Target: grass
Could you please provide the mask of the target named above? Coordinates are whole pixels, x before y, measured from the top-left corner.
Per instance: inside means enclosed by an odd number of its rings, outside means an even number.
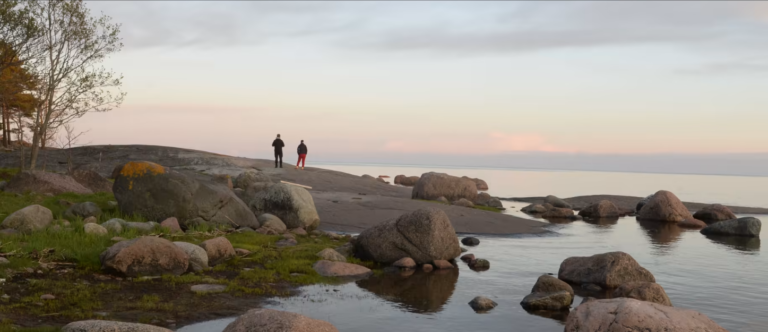
[[[62,330],[57,327],[41,327],[27,328],[14,326],[12,322],[7,320],[0,322],[0,332],[58,332]]]

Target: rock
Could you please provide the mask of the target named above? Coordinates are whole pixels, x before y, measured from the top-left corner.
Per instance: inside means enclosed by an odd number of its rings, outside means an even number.
[[[382,178],[381,177],[377,177],[376,180],[377,181],[382,183],[389,184],[389,182],[388,182]]]
[[[466,237],[461,240],[462,245],[463,244],[469,246],[476,246],[480,244],[480,243],[479,239],[472,237]]]
[[[532,293],[526,296],[520,303],[524,309],[533,311],[540,310],[549,310],[553,311],[562,310],[567,310],[573,302],[573,295],[566,291],[557,291],[559,292],[545,293]]]
[[[706,223],[710,223],[729,220],[737,219],[737,217],[728,207],[718,204],[713,204],[704,207],[693,215],[694,218],[705,222]]]
[[[232,245],[229,240],[224,237],[218,237],[209,240],[203,241],[199,246],[203,248],[207,252],[208,262],[209,266],[214,266],[219,264],[231,258],[237,256]]]
[[[596,298],[592,297],[584,297],[581,302],[580,304],[582,304],[593,301],[597,300]]]
[[[712,224],[701,230],[701,233],[707,235],[725,235],[751,237],[759,237],[761,229],[761,222],[759,219],[752,217],[746,217],[730,220],[717,222]]]
[[[171,217],[166,219],[160,223],[160,226],[169,230],[173,233],[183,233],[183,231],[180,226],[178,221],[175,217]]]
[[[606,200],[601,201],[590,205],[585,208],[577,213],[581,216],[585,218],[597,219],[600,218],[612,218],[619,217],[620,213],[618,208],[610,201]]]
[[[654,195],[651,195],[647,196],[643,199],[637,203],[635,210],[638,214],[644,205],[645,206],[648,202],[653,196]]]
[[[255,214],[260,215],[266,213],[270,213],[276,216],[284,223],[287,228],[303,228],[308,230],[312,230],[318,227],[321,222],[311,195],[306,189],[296,186],[285,184],[275,184],[268,189],[264,194],[256,197],[250,204],[251,208]]]
[[[543,205],[537,204],[531,204],[521,209],[522,212],[530,214],[542,214],[546,212],[548,210]]]
[[[434,268],[433,265],[429,264],[425,264],[423,265],[422,266],[422,271],[427,272],[427,273],[433,271]]]
[[[490,263],[488,260],[484,259],[475,259],[471,261],[468,264],[471,269],[484,271],[489,269],[490,267]]]
[[[255,230],[249,227],[240,227],[242,228],[238,228],[237,231],[239,233],[246,233],[255,232]]]
[[[492,309],[496,307],[498,304],[490,299],[482,296],[477,296],[472,300],[468,303],[473,310],[478,311],[487,311]]]
[[[496,198],[497,197],[492,197],[487,206],[498,209],[503,210],[505,209],[500,199]]]
[[[445,269],[451,269],[455,268],[449,261],[445,260],[436,260],[432,262],[432,264],[435,268],[440,270]]]
[[[141,233],[149,233],[154,232],[155,228],[159,226],[160,225],[154,222],[126,222],[121,225],[125,229],[131,230],[135,230]]]
[[[337,252],[342,255],[346,257],[352,257],[354,253],[354,245],[351,243],[347,243],[334,249]]]
[[[198,284],[200,285],[195,285],[191,286],[190,290],[196,293],[204,294],[209,293],[218,293],[226,291],[227,287],[228,286],[216,284]]]
[[[621,285],[613,292],[613,297],[616,298],[622,297],[627,298],[632,298],[637,300],[651,302],[667,306],[673,306],[663,287],[655,283],[647,282],[629,282]]]
[[[608,252],[610,253],[599,254],[588,257],[572,257],[568,258],[561,263],[557,278],[573,284],[578,284],[593,283],[605,288],[615,288],[625,283],[634,281],[655,282],[655,278],[649,271],[642,267],[629,255],[623,252]]]
[[[101,235],[105,235],[108,234],[108,230],[105,228],[95,223],[86,223],[84,226],[84,232],[87,234]]]
[[[188,271],[195,272],[201,272],[209,268],[208,261],[208,255],[205,249],[197,245],[191,243],[183,242],[173,242],[173,244],[183,251],[188,257],[189,263],[188,267]]]
[[[84,219],[83,222],[85,224],[93,223],[97,223],[97,221],[98,221],[96,217],[91,216]]]
[[[302,228],[294,228],[289,230],[290,233],[300,236],[306,236],[308,233]]]
[[[172,332],[171,330],[151,325],[135,323],[128,323],[112,321],[98,320],[87,320],[85,321],[72,322],[62,328],[61,332]]]
[[[696,311],[683,309],[626,298],[589,301],[580,305],[567,316],[564,332],[580,332],[585,331],[596,332],[633,331],[656,332],[670,331],[681,332],[728,332],[706,316]]]
[[[540,276],[537,280],[530,293],[554,293],[562,291],[566,291],[572,295],[574,294],[572,287],[567,283],[553,276],[544,274]]]
[[[410,269],[415,268],[417,265],[415,261],[411,258],[409,257],[405,257],[393,263],[392,265],[396,267]]]
[[[234,187],[247,191],[251,190],[256,192],[265,190],[266,189],[273,184],[273,180],[267,175],[261,172],[256,171],[252,170],[249,170],[239,174],[236,178],[233,184]]]
[[[362,266],[354,264],[342,262],[334,262],[326,260],[320,260],[313,265],[313,269],[320,275],[326,277],[337,277],[360,278],[368,277],[374,273],[371,270]]]
[[[92,170],[84,169],[76,169],[69,174],[74,180],[83,186],[95,193],[112,193],[113,183],[107,179],[103,177],[97,172]]]
[[[404,186],[410,187],[415,186],[415,185],[421,177],[417,176],[413,176],[397,175],[394,180],[394,183],[397,184]]]
[[[575,215],[573,210],[569,208],[559,208],[555,207],[546,211],[546,212],[542,214],[542,218],[549,219],[573,219]]]
[[[346,257],[337,252],[333,249],[329,248],[326,248],[316,254],[319,257],[323,260],[325,260],[337,262],[346,262]]]
[[[20,234],[20,232],[14,229],[2,229],[1,231],[0,229],[0,234],[8,236],[12,235],[16,235]]]
[[[551,195],[545,197],[545,203],[550,204],[554,207],[557,208],[561,208],[572,209],[572,206],[568,203],[561,199],[555,196]]]
[[[41,295],[40,298],[42,300],[53,300],[57,298],[53,295],[49,294],[43,294],[45,295]]]
[[[50,194],[57,195],[65,193],[86,194],[92,194],[93,192],[76,181],[71,177],[66,175],[41,171],[23,171],[16,174],[8,183],[4,191],[17,194],[23,194],[29,192],[33,192],[41,194]]]
[[[662,190],[654,194],[638,213],[638,218],[644,220],[648,220],[672,222],[680,222],[689,219],[693,219],[693,216],[690,212],[676,196],[670,192]]]
[[[706,223],[700,220],[694,219],[687,219],[685,220],[677,223],[677,227],[678,226],[682,228],[690,228],[701,229],[708,226],[707,225]]]
[[[280,311],[269,309],[252,309],[228,325],[223,332],[321,332],[339,332],[332,324],[325,321],[312,319],[295,313]]]
[[[135,239],[116,243],[110,247],[100,255],[100,260],[102,264],[102,268],[113,269],[129,277],[144,276],[153,276],[165,274],[179,275],[183,273],[188,269],[189,259],[185,252],[168,240],[156,237],[140,237]]]
[[[31,232],[45,229],[53,220],[53,214],[50,210],[40,205],[30,205],[11,214],[3,220],[2,225],[3,228],[10,228],[23,233],[31,233]]]
[[[475,185],[477,190],[482,191],[486,191],[489,189],[487,184],[484,180],[476,178],[471,178],[464,176],[463,175],[462,179],[466,179],[472,181]]]
[[[124,225],[128,223],[124,220],[117,218],[113,218],[101,224],[101,226],[107,229],[108,230],[118,234],[123,232]]]
[[[441,197],[445,197],[449,202],[457,201],[463,198],[472,203],[477,197],[477,188],[475,184],[472,180],[465,178],[461,178],[442,173],[437,173],[431,172],[423,174],[414,187],[412,193],[412,199],[435,200]]]
[[[473,208],[474,206],[474,205],[471,201],[461,198],[463,199],[461,199],[451,202],[451,205],[462,206],[462,207]]]
[[[494,198],[487,193],[483,192],[478,194],[476,199],[472,202],[476,205],[485,206],[489,206],[490,201]]]
[[[390,264],[404,257],[411,257],[418,264],[429,263],[436,260],[449,260],[461,255],[460,247],[456,238],[456,233],[447,215],[441,210],[430,208],[407,213],[392,221],[385,221],[365,230],[360,234],[355,242],[355,252],[358,257],[365,260],[371,260],[381,263]]]
[[[92,202],[85,202],[81,203],[78,203],[71,206],[64,212],[64,217],[71,220],[79,217],[84,219],[89,217],[93,217],[98,218],[102,212],[98,205]]]
[[[7,186],[7,182],[5,181],[0,181],[0,191],[4,191],[5,187]]]
[[[213,181],[221,184],[225,186],[229,189],[232,190],[234,189],[233,182],[230,176],[226,174],[217,174],[212,176]]]
[[[376,178],[370,175],[366,174],[365,174],[361,176],[363,179],[370,180],[376,180]]]
[[[587,291],[594,292],[599,292],[603,290],[604,289],[600,286],[595,284],[588,283],[590,284],[583,284],[582,283],[581,288]]]
[[[271,228],[267,228],[261,227],[263,228],[256,229],[255,232],[265,235],[269,235],[273,236],[275,235],[279,235],[279,233],[273,229]]]
[[[183,228],[189,228],[202,224],[207,224],[215,226],[259,227],[256,218],[246,205],[230,190],[226,187],[214,182],[209,178],[198,174],[177,172],[150,162],[139,162],[127,162],[122,168],[114,184],[114,194],[122,213],[129,215],[136,214],[152,220],[164,220],[171,217],[176,217]]]
[[[276,247],[280,248],[285,247],[290,247],[295,246],[299,243],[294,239],[284,239],[280,240],[275,243]]]
[[[2,265],[9,264],[10,262],[7,258],[3,257],[0,257],[0,265]]]
[[[459,258],[463,261],[468,263],[474,260],[475,260],[475,258],[474,254],[466,254],[462,256]]]
[[[450,202],[444,197],[442,196],[438,198],[437,197],[436,202],[437,202],[445,204],[450,204]]]
[[[258,220],[261,227],[269,228],[274,230],[278,233],[283,233],[288,229],[281,219],[274,215],[267,213],[259,215]]]

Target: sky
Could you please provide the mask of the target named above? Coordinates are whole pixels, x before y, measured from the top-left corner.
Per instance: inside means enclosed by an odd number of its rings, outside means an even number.
[[[719,169],[706,172],[725,173],[736,163],[749,163],[768,155],[768,3],[759,2],[629,1],[565,2],[440,2],[436,1],[356,2],[270,2],[176,1],[98,2],[87,3],[95,15],[102,12],[121,25],[124,49],[107,60],[105,66],[124,75],[125,103],[113,111],[86,115],[75,123],[78,130],[88,131],[82,141],[92,144],[149,144],[177,146],[248,157],[271,158],[271,140],[280,132],[290,150],[304,138],[310,150],[308,161],[472,164],[475,160],[502,167],[525,163],[564,169],[579,163],[603,165],[617,158],[639,170],[652,169],[659,159],[704,158],[723,162]]]

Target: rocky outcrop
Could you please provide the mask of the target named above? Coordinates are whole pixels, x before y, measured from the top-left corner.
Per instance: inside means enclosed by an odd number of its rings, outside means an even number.
[[[209,267],[208,262],[208,256],[206,250],[199,246],[191,243],[183,242],[173,242],[173,244],[180,248],[187,255],[189,260],[188,271],[193,272],[201,272]]]
[[[143,276],[154,276],[166,274],[180,275],[187,270],[189,260],[187,254],[182,250],[171,242],[161,238],[148,236],[150,237],[141,237],[131,240],[119,242],[110,247],[100,255],[100,260],[103,268],[114,270],[130,277]]]
[[[200,176],[178,172],[150,162],[130,162],[123,165],[115,181],[113,189],[121,212],[129,215],[134,214],[141,215],[151,220],[162,220],[172,217],[176,217],[183,228],[187,228],[202,224],[207,224],[215,226],[258,227],[257,219],[244,203],[227,187]]]
[[[80,218],[84,219],[89,217],[93,217],[97,218],[101,215],[102,211],[96,203],[90,202],[83,202],[74,204],[67,209],[64,213],[64,217],[71,220],[73,219]]]
[[[569,208],[559,208],[555,207],[548,210],[541,215],[542,218],[549,219],[574,219],[575,215],[573,210]]]
[[[567,310],[573,302],[574,291],[570,285],[550,275],[541,275],[531,290],[531,294],[527,295],[520,303],[523,308],[527,310]]]
[[[218,237],[202,242],[199,246],[206,251],[209,265],[214,266],[219,264],[231,258],[236,256],[235,251],[230,241],[223,237]]]
[[[496,307],[498,304],[492,300],[486,297],[481,296],[477,296],[472,300],[468,303],[472,309],[478,312],[482,312],[490,310]]]
[[[278,217],[285,225],[288,229],[299,228],[310,230],[316,229],[320,223],[320,219],[318,214],[312,197],[306,189],[296,186],[285,184],[275,184],[268,189],[263,195],[259,195],[250,203],[250,207],[256,215],[261,215],[265,213],[269,213]]]
[[[610,201],[606,200],[603,200],[599,202],[592,204],[588,206],[583,210],[579,211],[579,215],[585,218],[595,219],[604,218],[614,218],[619,217],[620,213],[618,208]]]
[[[647,220],[671,222],[679,222],[688,219],[693,219],[693,216],[681,201],[672,193],[668,191],[661,190],[654,194],[638,213],[638,219]]]
[[[412,257],[417,264],[431,263],[436,260],[449,260],[458,257],[461,253],[459,243],[454,229],[447,215],[441,210],[431,208],[421,209],[401,216],[396,220],[383,222],[362,232],[355,242],[355,250],[358,257],[365,260],[371,260],[382,263],[390,264],[404,257]]]
[[[568,203],[561,199],[557,197],[552,195],[549,195],[545,197],[545,203],[547,204],[551,204],[553,207],[558,208],[563,208],[572,209],[572,206]]]
[[[156,326],[144,324],[119,322],[115,321],[95,320],[87,320],[85,321],[79,321],[70,323],[63,327],[61,331],[64,332],[172,332],[171,330]]]
[[[12,193],[21,194],[29,192],[34,192],[40,194],[50,194],[57,195],[65,193],[88,194],[92,194],[93,192],[76,181],[71,177],[66,175],[41,171],[22,171],[17,174],[8,182],[4,191]]]
[[[706,316],[696,311],[683,309],[626,298],[617,298],[604,300],[594,300],[583,303],[569,314],[565,326],[564,332],[611,332],[636,331],[659,332],[669,331],[682,332],[728,332]]]
[[[412,199],[436,200],[442,196],[452,202],[463,198],[471,202],[475,200],[478,194],[475,183],[471,180],[465,178],[461,178],[442,173],[431,172],[423,174],[414,187],[412,193]]]
[[[651,302],[667,306],[673,306],[663,287],[655,283],[647,282],[629,282],[621,285],[613,292],[613,297],[618,298],[622,297],[627,298],[632,298],[637,300]]]
[[[258,220],[262,227],[268,228],[273,230],[278,233],[283,233],[288,229],[281,219],[274,215],[267,213],[259,215]]]
[[[415,186],[415,185],[421,177],[417,176],[413,176],[397,175],[394,180],[394,184],[398,184],[404,186],[410,187]]]
[[[471,178],[464,176],[463,175],[462,179],[466,179],[471,181],[476,184],[475,185],[477,190],[482,191],[486,191],[489,189],[488,184],[484,180],[477,178]]]
[[[106,193],[112,193],[113,183],[108,180],[95,171],[87,169],[76,169],[69,174],[74,180],[83,186],[95,193],[103,192]]]
[[[542,214],[546,212],[548,210],[543,205],[537,204],[531,204],[527,206],[522,208],[521,211],[525,213],[532,214]]]
[[[313,265],[313,269],[320,275],[326,277],[358,278],[362,278],[367,277],[373,274],[371,270],[363,266],[344,262],[336,262],[325,260],[320,260]]]
[[[761,222],[759,219],[752,217],[741,218],[713,223],[701,230],[701,233],[707,235],[724,235],[750,237],[759,237],[761,229]]]
[[[30,205],[11,214],[2,221],[2,228],[11,229],[24,233],[28,233],[45,229],[49,225],[53,222],[53,215],[50,210],[40,205]]]
[[[641,266],[629,255],[623,252],[608,252],[610,253],[599,254],[588,257],[570,257],[562,262],[558,274],[558,278],[567,282],[575,284],[595,284],[605,288],[615,288],[627,282],[655,282],[654,276],[647,270]]]
[[[459,206],[463,207],[472,208],[474,207],[474,204],[470,201],[466,199],[463,198],[452,202],[451,201],[451,205]]]
[[[704,207],[695,213],[694,213],[693,217],[706,223],[712,223],[722,221],[737,219],[737,217],[728,207],[718,204],[713,204]]]
[[[332,324],[325,321],[312,319],[299,314],[269,309],[252,309],[228,325],[223,332],[321,332],[339,332]]]

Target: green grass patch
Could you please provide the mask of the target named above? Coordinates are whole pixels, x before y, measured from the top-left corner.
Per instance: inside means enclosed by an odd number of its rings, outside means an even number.
[[[475,209],[487,211],[499,213],[503,211],[503,210],[497,208],[485,206],[475,205],[474,208]]]
[[[49,316],[57,316],[72,319],[85,319],[93,317],[93,311],[100,309],[103,306],[99,296],[102,292],[117,288],[117,285],[103,284],[88,284],[52,279],[30,279],[28,293],[17,302],[11,304],[0,306],[0,312],[16,312],[20,311],[40,317]],[[45,294],[53,294],[56,298],[52,300],[43,300],[39,297]]]
[[[19,168],[0,168],[0,181],[7,181],[9,180],[19,172]]]
[[[9,320],[0,322],[0,332],[57,332],[61,331],[61,328],[55,327],[34,327],[32,328],[20,327],[13,325],[13,322]]]

